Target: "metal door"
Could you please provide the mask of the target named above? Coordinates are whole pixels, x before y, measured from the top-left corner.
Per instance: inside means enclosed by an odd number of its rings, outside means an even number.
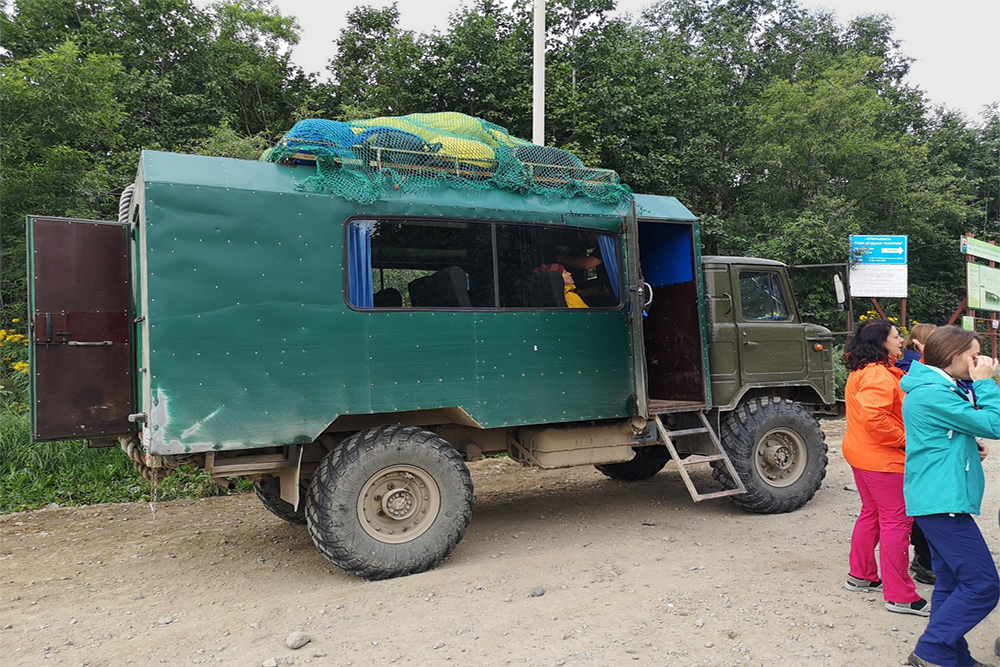
[[[637,415],[644,417],[649,417],[649,404],[644,339],[642,326],[643,312],[647,299],[651,297],[651,288],[644,283],[639,262],[637,206],[633,200],[630,211],[623,224],[623,242],[626,267],[627,302],[632,353],[633,381]]]
[[[739,316],[737,322],[740,344],[740,365],[741,377],[744,384],[762,383],[772,384],[802,380],[806,373],[806,344],[804,333],[790,296],[791,292],[784,271],[776,266],[734,266]]]
[[[128,417],[134,410],[132,335],[129,248],[129,227],[124,224],[82,220],[28,217],[28,235],[32,438],[36,441],[117,435],[134,431]]]

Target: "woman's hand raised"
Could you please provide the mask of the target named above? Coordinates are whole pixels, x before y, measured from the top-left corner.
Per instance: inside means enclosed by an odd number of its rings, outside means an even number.
[[[970,378],[975,381],[992,377],[996,370],[998,363],[998,359],[979,354],[978,358],[973,357],[969,357],[968,361]]]

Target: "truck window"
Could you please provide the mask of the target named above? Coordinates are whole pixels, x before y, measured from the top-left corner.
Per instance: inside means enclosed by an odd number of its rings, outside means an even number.
[[[742,315],[744,320],[791,320],[790,311],[779,274],[771,271],[740,271],[739,280]]]
[[[348,226],[346,258],[348,303],[356,308],[393,309],[562,309],[567,307],[563,272],[548,270],[561,261],[575,263],[575,259],[596,257],[596,270],[579,271],[566,266],[565,273],[581,277],[578,287],[587,289],[590,307],[618,307],[620,303],[620,277],[617,242],[614,235],[541,225],[452,221],[400,220],[351,220]],[[614,259],[602,267],[604,254]]]
[[[380,220],[352,220],[348,226],[347,252],[349,304],[361,308],[411,308],[450,309],[495,308],[493,255],[491,226],[486,223],[438,221]]]
[[[558,277],[564,272],[572,278],[571,288],[590,308],[620,306],[620,278],[617,243],[613,235],[572,228],[500,223],[496,228],[498,279],[500,304],[502,308],[566,308],[565,279]],[[606,264],[603,259],[606,254],[610,259]]]

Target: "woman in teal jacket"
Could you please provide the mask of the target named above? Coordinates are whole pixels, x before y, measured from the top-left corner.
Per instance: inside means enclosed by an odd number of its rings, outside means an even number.
[[[980,355],[980,342],[977,334],[952,326],[936,329],[925,342],[924,362],[915,362],[900,384],[906,396],[901,407],[907,442],[903,490],[908,515],[913,516],[927,538],[937,581],[933,592],[929,624],[908,659],[908,664],[926,667],[970,667],[984,664],[972,659],[964,636],[996,607],[1000,593],[1000,580],[988,547],[971,515],[979,514],[985,485],[982,462],[989,450],[975,438],[1000,438],[1000,391],[993,379],[998,360]],[[968,392],[957,381],[973,379],[974,392]]]

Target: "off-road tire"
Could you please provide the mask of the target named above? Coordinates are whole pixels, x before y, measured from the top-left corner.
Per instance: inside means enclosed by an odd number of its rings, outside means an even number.
[[[824,434],[815,418],[799,404],[776,397],[751,399],[723,418],[720,433],[722,443],[747,492],[733,497],[733,501],[743,509],[751,512],[771,514],[789,512],[804,506],[820,487],[825,476],[828,459]],[[779,481],[780,486],[770,482],[761,469],[768,465],[757,460],[766,450],[766,441],[773,443],[775,437],[793,443],[791,449],[797,449],[794,456],[806,456],[796,464],[800,467],[795,475]],[[727,489],[736,488],[723,462],[712,462],[714,478]]]
[[[448,443],[433,433],[416,427],[391,425],[361,431],[343,441],[324,458],[312,479],[306,501],[307,527],[312,540],[323,555],[341,569],[366,579],[377,580],[423,572],[437,565],[450,555],[466,532],[473,508],[473,486],[470,474],[460,454]],[[378,509],[387,507],[376,502],[392,496],[402,503],[390,509],[411,514],[398,522]],[[425,510],[426,516],[413,515],[411,507]],[[410,528],[417,537],[410,538],[402,533]],[[383,484],[381,495],[376,487]]]
[[[664,445],[636,448],[634,458],[627,462],[612,464],[595,465],[596,469],[611,479],[628,482],[645,480],[653,476],[663,469],[670,459],[669,452]]]
[[[283,500],[280,496],[280,481],[274,477],[267,477],[263,481],[254,483],[254,489],[258,498],[264,507],[277,517],[289,523],[301,525],[306,525],[305,508],[305,496],[301,493],[297,511],[290,503]]]

